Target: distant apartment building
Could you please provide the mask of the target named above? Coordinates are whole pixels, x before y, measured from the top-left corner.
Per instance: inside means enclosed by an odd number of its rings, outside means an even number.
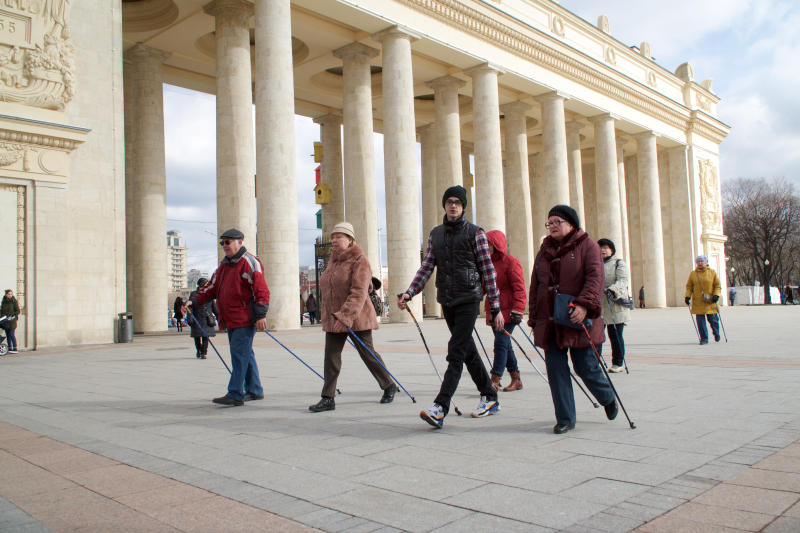
[[[187,286],[187,249],[181,236],[181,232],[176,230],[169,230],[167,233],[167,245],[168,251],[167,258],[168,262],[167,266],[169,291],[178,291]]]
[[[198,269],[189,269],[187,276],[187,285],[190,289],[194,290],[197,285],[197,281],[201,278],[205,278],[209,280],[210,276],[208,272],[204,272]]]

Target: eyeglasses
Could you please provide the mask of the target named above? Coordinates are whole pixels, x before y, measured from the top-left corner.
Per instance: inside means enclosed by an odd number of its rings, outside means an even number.
[[[220,246],[228,245],[233,242],[232,240],[228,239],[224,239],[219,241]]]
[[[446,202],[446,205],[461,205],[461,201],[457,199],[453,199],[453,200],[448,199]]]
[[[552,226],[558,226],[567,221],[563,220],[555,220],[553,221],[549,221],[544,224],[545,228],[548,229]]]

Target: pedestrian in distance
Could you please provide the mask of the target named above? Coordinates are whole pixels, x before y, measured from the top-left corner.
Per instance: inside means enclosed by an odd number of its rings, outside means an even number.
[[[12,289],[6,289],[0,305],[0,316],[5,316],[6,320],[2,325],[7,337],[8,353],[13,354],[18,353],[18,347],[15,332],[18,322],[18,317],[20,313],[20,308],[18,302],[13,293]]]
[[[306,302],[306,309],[309,316],[310,324],[313,325],[317,317],[317,313],[318,309],[317,303],[313,293],[310,293]]]
[[[527,300],[525,285],[520,260],[507,253],[507,242],[505,234],[498,230],[493,230],[486,233],[493,266],[496,273],[496,285],[499,292],[500,308],[504,321],[504,330],[511,334],[516,326],[522,322]],[[502,330],[498,331],[493,329],[494,337],[494,359],[490,375],[493,388],[499,391],[501,387],[500,383],[504,370],[508,369],[512,381],[502,390],[507,392],[519,390],[523,388],[517,360],[512,347],[511,338]],[[487,298],[485,302],[486,324],[492,326],[490,304]]]
[[[227,394],[212,400],[216,404],[228,406],[241,406],[247,401],[264,399],[263,391],[252,345],[256,330],[267,330],[266,315],[269,304],[269,291],[264,277],[263,266],[258,258],[249,252],[243,244],[244,234],[237,229],[233,228],[224,232],[219,239],[225,256],[207,284],[201,288],[186,304],[195,309],[216,298],[220,326],[227,330],[231,354],[232,369]]]
[[[397,388],[373,345],[372,331],[379,327],[375,310],[368,296],[368,290],[372,282],[372,273],[370,265],[361,247],[356,244],[353,226],[347,222],[339,222],[332,228],[331,235],[332,250],[330,260],[319,282],[322,302],[321,323],[325,332],[324,381],[320,401],[308,407],[311,412],[321,412],[335,409],[334,397],[342,362],[342,351],[350,333],[348,328],[354,331],[363,344],[355,338],[351,339],[360,357],[377,382],[383,393],[379,403],[392,403]]]
[[[645,299],[645,292],[643,284],[640,288],[639,293],[639,308],[646,308]]]
[[[303,321],[303,315],[304,315],[306,311],[306,307],[304,297],[303,299],[302,294],[300,294],[300,324],[302,327]]]
[[[734,306],[736,294],[736,291],[734,287],[730,287],[729,290],[729,300],[730,306]]]
[[[407,302],[422,290],[436,267],[437,301],[441,304],[444,317],[451,335],[448,345],[447,368],[438,394],[430,408],[420,412],[420,417],[436,428],[442,427],[465,365],[481,396],[478,407],[471,413],[471,417],[483,417],[495,414],[499,411],[498,397],[474,343],[472,334],[484,291],[488,299],[492,325],[497,332],[504,328],[504,319],[500,309],[500,299],[496,284],[496,276],[484,230],[468,221],[463,214],[467,204],[467,190],[458,185],[448,188],[443,194],[442,205],[445,210],[442,224],[434,228],[429,235],[425,254],[420,267],[406,292],[398,295],[398,308],[407,309]]]
[[[707,257],[703,255],[698,255],[695,261],[696,267],[690,274],[686,283],[685,302],[687,306],[691,305],[690,313],[695,316],[699,334],[699,344],[704,345],[709,343],[706,321],[710,324],[715,341],[720,342],[718,310],[717,306],[721,292],[721,285],[720,280],[715,271],[709,267]]]
[[[190,330],[190,336],[194,339],[194,343],[196,348],[196,358],[201,359],[206,359],[209,341],[209,337],[215,336],[217,310],[214,299],[206,302],[202,305],[192,309],[195,320],[189,322]],[[202,277],[197,280],[197,288],[189,294],[189,299],[193,298],[197,293],[208,281],[206,277]]]
[[[184,314],[183,310],[184,304],[182,297],[178,296],[174,302],[173,308],[175,319],[176,319],[177,329],[178,332],[182,332],[183,326],[182,322]]]
[[[606,324],[607,336],[612,348],[612,365],[608,368],[608,372],[619,373],[624,370],[625,358],[625,347],[623,333],[625,325],[630,319],[630,313],[628,308],[620,304],[618,300],[629,298],[627,265],[623,259],[615,257],[616,253],[615,244],[609,239],[603,238],[598,241],[604,264],[604,293],[602,301],[603,307],[603,319]],[[602,343],[597,347],[602,354]]]
[[[602,312],[603,286],[603,264],[599,247],[581,228],[576,211],[567,205],[556,205],[549,212],[545,227],[550,233],[543,241],[536,256],[529,291],[529,325],[533,330],[535,344],[544,349],[547,372],[556,418],[554,433],[562,434],[574,429],[576,422],[575,404],[567,356],[569,352],[575,372],[604,408],[608,419],[612,420],[618,415],[618,407],[611,385],[599,365],[598,359],[593,353],[591,344],[600,345],[604,340]],[[557,296],[572,295],[568,325],[557,324],[554,319]],[[587,318],[592,320],[588,336],[581,326]]]

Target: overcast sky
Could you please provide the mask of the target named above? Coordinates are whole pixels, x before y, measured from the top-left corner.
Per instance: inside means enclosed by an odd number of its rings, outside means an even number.
[[[648,41],[657,63],[671,71],[686,60],[692,64],[696,81],[712,78],[714,91],[722,99],[718,107],[719,118],[733,128],[721,146],[721,181],[738,177],[785,177],[800,186],[800,77],[797,30],[800,25],[800,9],[793,0],[674,0],[662,3],[625,0],[562,0],[561,5],[594,24],[600,14],[608,15],[612,36],[629,46]],[[189,250],[188,267],[212,272],[217,263],[215,133],[215,101],[213,96],[170,86],[164,87],[167,185],[167,227],[182,232]],[[314,163],[311,155],[313,142],[319,140],[319,127],[306,118],[296,116],[299,236],[301,265],[313,264],[313,242],[317,235],[315,214],[319,207],[314,201]],[[385,227],[382,136],[375,135],[375,156],[380,229]]]

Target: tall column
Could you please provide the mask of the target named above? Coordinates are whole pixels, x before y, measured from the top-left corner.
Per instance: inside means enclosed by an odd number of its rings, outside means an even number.
[[[204,6],[204,11],[215,17],[216,63],[216,130],[217,202],[217,227],[220,233],[230,228],[239,228],[253,244],[256,233],[256,205],[255,196],[253,118],[253,105],[249,26],[249,19],[253,12],[253,4],[242,0],[215,0]],[[218,258],[222,258],[224,254],[219,247]]]
[[[656,137],[654,133],[648,131],[635,136],[637,143],[637,168],[638,174],[641,234],[643,250],[643,269],[646,298],[648,307],[666,307],[665,273],[661,214]]]
[[[441,222],[441,217],[443,212],[440,201],[442,195],[437,184],[437,163],[436,159],[437,145],[437,133],[435,124],[428,124],[417,128],[421,146],[421,159],[422,211],[423,215],[422,234],[422,248],[426,248],[427,238],[433,228]],[[425,285],[423,293],[425,305],[425,316],[441,316],[441,306],[436,300],[436,288],[433,279]]]
[[[592,235],[595,239],[608,238],[617,243],[622,243],[622,235],[619,198],[619,187],[616,158],[617,154],[614,123],[615,119],[609,113],[591,118],[594,125],[595,143],[596,209],[597,227],[596,232]]]
[[[473,108],[475,159],[475,179],[476,217],[477,224],[487,230],[497,229],[505,232],[505,216],[503,204],[504,200],[502,172],[502,157],[500,129],[498,89],[498,75],[502,72],[487,64],[483,64],[466,72],[473,79]]]
[[[546,177],[543,171],[543,157],[541,153],[538,153],[529,155],[529,178],[533,240],[532,238],[534,255],[538,250],[542,240],[548,233],[544,226],[547,221],[547,214],[552,205],[548,205],[544,193],[546,186]]]
[[[672,297],[676,292],[676,288],[673,284],[675,279],[675,261],[672,246],[672,211],[670,189],[670,176],[669,159],[665,152],[657,150],[657,154],[661,215],[665,276],[666,306],[675,306],[683,304],[683,298],[685,287],[685,279],[680,286],[681,291],[680,300],[676,300]]]
[[[386,201],[388,276],[388,294],[397,294],[405,290],[419,268],[420,232],[419,203],[419,178],[417,162],[411,43],[416,37],[402,28],[396,26],[372,36],[382,43],[382,54],[384,150],[384,168],[386,197],[401,201]],[[395,310],[390,315],[391,322],[410,322],[412,317],[408,313]],[[422,316],[422,303],[420,298],[410,302],[414,313]]]
[[[672,226],[672,243],[674,267],[673,280],[674,293],[671,301],[683,305],[683,294],[687,273],[694,267],[695,250],[693,244],[693,239],[686,237],[692,235],[692,214],[690,206],[690,183],[687,154],[687,146],[683,145],[665,151],[669,162],[670,183],[669,190],[663,192],[670,195]],[[727,295],[723,291],[723,297]]]
[[[329,239],[332,227],[337,223],[345,220],[341,139],[342,116],[334,114],[327,114],[313,120],[320,125],[320,136],[322,145],[323,157],[321,164],[321,182],[327,185],[330,190],[330,200],[328,204],[322,205],[322,237],[324,242]]]
[[[548,209],[559,204],[569,204],[570,197],[565,118],[564,111],[564,97],[553,91],[535,98],[541,106],[542,126],[542,158],[543,172],[546,177],[547,185],[543,190],[545,203]]]
[[[130,159],[130,172],[127,178],[130,195],[126,202],[128,225],[126,229],[128,274],[134,293],[131,300],[135,332],[160,331],[165,329],[165,311],[168,307],[167,296],[168,290],[166,232],[166,184],[163,105],[163,82],[162,63],[169,56],[165,52],[137,43],[125,54],[129,62],[125,77],[131,93],[125,95],[135,113],[131,129],[131,145],[134,149]]]
[[[515,222],[507,225],[507,236],[509,253],[514,256],[521,262],[523,274],[527,288],[529,281],[529,275],[532,270],[534,255],[529,180],[526,121],[526,112],[531,106],[522,102],[512,102],[501,107],[505,117],[503,122],[505,139],[506,169],[504,184],[506,219]]]
[[[623,146],[627,140],[617,137],[616,144],[617,151],[616,154],[619,196],[622,242],[617,246],[618,250],[617,254],[623,258],[626,262],[630,262],[630,245],[627,200],[627,189]]]
[[[352,43],[334,51],[334,56],[343,60],[343,158],[345,193],[345,218],[354,226],[355,236],[371,265],[379,265],[379,248],[374,161],[372,99],[370,72],[370,60],[378,55],[378,50],[359,43]]]
[[[435,116],[437,143],[436,147],[437,181],[442,192],[447,188],[454,185],[462,185],[462,162],[458,90],[465,85],[464,81],[452,76],[444,76],[431,81],[427,85],[434,90]]]
[[[467,220],[473,223],[473,210],[472,193],[474,186],[474,177],[470,170],[470,161],[471,147],[462,141],[461,146],[462,184],[466,189],[469,206],[467,206],[466,215]],[[437,185],[442,195],[445,190],[437,180]]]
[[[580,131],[584,126],[583,122],[571,121],[566,124],[567,152],[567,156],[569,180],[569,193],[570,204],[577,212],[582,223],[585,221],[584,214],[584,205],[583,184],[580,139]]]
[[[583,158],[582,164],[584,207],[584,215],[585,219],[580,222],[586,230],[592,235],[596,235],[597,229],[597,207],[596,178],[594,156],[594,149],[591,149],[581,154],[587,156]],[[591,156],[587,155],[591,152]]]
[[[627,202],[629,222],[630,259],[629,259],[631,275],[631,289],[634,299],[638,301],[638,290],[644,284],[643,261],[643,254],[639,200],[638,168],[636,155],[631,155],[624,158],[626,181]]]
[[[299,264],[298,223],[295,163],[294,92],[292,54],[290,0],[257,0],[255,6],[255,37],[256,55],[255,70],[256,132],[258,140],[256,154],[259,193],[257,198],[258,214],[258,250],[271,296],[267,322],[270,329],[295,329],[299,327]]]

